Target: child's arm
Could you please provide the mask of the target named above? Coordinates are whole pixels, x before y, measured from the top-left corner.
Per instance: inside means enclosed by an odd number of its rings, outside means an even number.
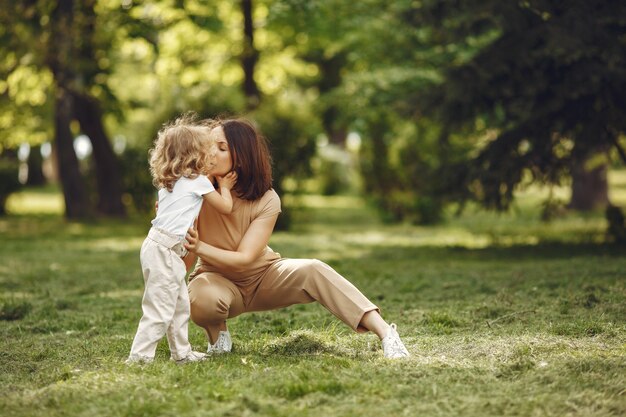
[[[236,184],[237,175],[233,170],[225,176],[221,178],[218,178],[219,187],[219,191],[212,192],[205,195],[203,199],[222,214],[231,214],[233,203],[230,189]]]

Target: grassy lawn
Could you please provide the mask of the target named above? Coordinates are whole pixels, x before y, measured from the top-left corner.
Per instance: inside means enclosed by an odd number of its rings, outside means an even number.
[[[540,223],[535,205],[543,191],[528,189],[512,212],[503,216],[471,210],[439,227],[381,224],[372,210],[356,197],[300,197],[293,230],[274,234],[270,245],[286,257],[315,257],[328,262],[381,307],[384,317],[396,323],[413,358],[405,361],[384,361],[376,336],[354,334],[317,303],[244,316],[229,321],[235,345],[233,354],[213,357],[204,363],[178,366],[170,362],[166,341],[160,343],[155,364],[132,368],[124,365],[139,318],[143,286],[137,255],[149,221],[67,223],[58,217],[59,197],[50,191],[21,193],[8,202],[13,214],[0,220],[0,416],[15,416],[527,416],[625,416],[626,412],[626,247],[603,244],[605,224],[601,214],[581,215],[569,214],[550,223]],[[612,199],[626,205],[626,174],[613,178]],[[195,349],[206,348],[204,332],[190,324],[190,340]]]

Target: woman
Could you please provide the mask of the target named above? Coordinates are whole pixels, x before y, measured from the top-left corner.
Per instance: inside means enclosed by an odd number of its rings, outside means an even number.
[[[297,304],[317,301],[350,327],[359,332],[372,331],[381,339],[385,358],[409,357],[409,353],[400,339],[394,324],[390,325],[383,320],[378,309],[354,286],[326,264],[314,259],[285,259],[267,246],[281,208],[279,197],[272,188],[271,159],[265,139],[246,120],[236,119],[213,122],[211,133],[217,145],[217,161],[214,171],[217,176],[224,176],[234,169],[238,179],[233,189],[233,209],[230,215],[223,215],[207,204],[202,207],[196,229],[189,229],[185,246],[190,253],[185,260],[188,268],[199,256],[200,260],[190,276],[189,291],[192,320],[207,332],[209,338],[208,353],[229,353],[233,345],[226,325],[226,320],[246,312],[270,310]]]

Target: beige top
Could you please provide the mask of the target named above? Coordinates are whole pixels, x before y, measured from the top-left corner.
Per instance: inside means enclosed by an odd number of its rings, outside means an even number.
[[[260,198],[254,201],[242,200],[233,194],[233,208],[231,213],[227,215],[222,214],[208,204],[203,204],[198,219],[197,226],[200,240],[218,248],[231,251],[236,251],[241,240],[250,226],[254,221],[272,216],[281,212],[281,204],[279,195],[271,188]],[[191,278],[202,272],[217,272],[241,287],[246,287],[256,282],[268,266],[280,258],[280,254],[273,251],[268,245],[257,260],[244,272],[236,272],[210,265],[201,259],[199,259],[195,269],[191,274]]]

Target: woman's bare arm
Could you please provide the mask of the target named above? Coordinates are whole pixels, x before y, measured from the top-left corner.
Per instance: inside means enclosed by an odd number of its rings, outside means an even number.
[[[267,218],[254,220],[249,226],[236,251],[230,251],[217,248],[199,240],[197,230],[192,228],[188,231],[186,238],[187,242],[184,245],[189,251],[194,253],[206,262],[217,267],[235,271],[243,271],[260,256],[263,251],[268,244],[279,214]]]
[[[185,265],[187,271],[190,271],[193,266],[194,266],[197,259],[197,255],[193,252],[189,252],[184,258],[182,258]]]

